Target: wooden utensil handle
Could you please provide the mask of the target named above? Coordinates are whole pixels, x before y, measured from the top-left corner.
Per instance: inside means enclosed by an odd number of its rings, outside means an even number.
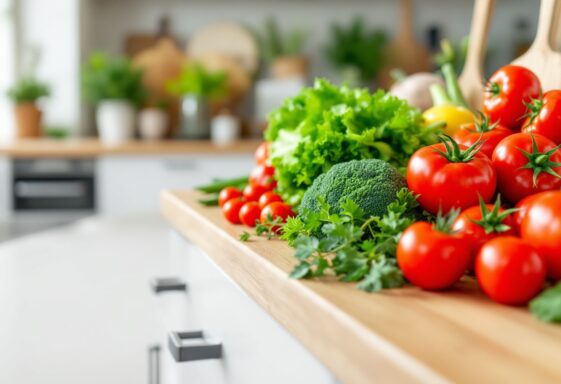
[[[535,39],[533,45],[537,47],[542,47],[551,49],[552,45],[553,33],[556,27],[555,22],[557,19],[558,14],[557,12],[559,4],[558,0],[542,0],[541,2],[538,22],[538,26]]]
[[[408,39],[414,36],[413,29],[413,9],[412,0],[401,0],[400,5],[400,18],[399,31],[398,36],[404,38]]]
[[[471,70],[476,71],[478,75],[482,75],[485,52],[490,23],[496,0],[475,0],[474,12],[472,17],[468,51],[467,54],[465,67],[467,71]]]

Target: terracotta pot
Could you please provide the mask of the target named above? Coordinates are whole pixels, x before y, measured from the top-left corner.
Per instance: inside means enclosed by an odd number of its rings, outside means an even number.
[[[271,67],[271,73],[273,78],[277,79],[300,78],[307,78],[309,69],[309,61],[307,57],[303,56],[287,56],[285,57],[280,57],[274,60]]]
[[[18,138],[35,138],[41,136],[41,132],[42,112],[34,102],[28,102],[16,104],[15,109],[16,127],[17,125],[16,136]]]

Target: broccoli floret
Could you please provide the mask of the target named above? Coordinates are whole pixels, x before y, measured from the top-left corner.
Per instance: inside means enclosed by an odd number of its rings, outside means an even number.
[[[342,203],[349,198],[361,207],[366,216],[381,216],[387,212],[387,206],[395,200],[397,192],[406,186],[405,178],[392,166],[386,162],[378,159],[366,159],[362,160],[355,160],[335,165],[327,172],[316,178],[311,186],[304,194],[299,211],[303,213],[307,210],[318,213],[320,209],[318,199],[320,195],[329,205],[334,213],[340,213]]]

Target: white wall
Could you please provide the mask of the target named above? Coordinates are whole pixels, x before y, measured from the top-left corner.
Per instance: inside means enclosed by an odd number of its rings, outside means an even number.
[[[12,0],[0,0],[0,140],[7,140],[13,138],[14,128],[13,130],[14,123],[13,119],[12,106],[6,95],[6,91],[11,85],[15,76],[16,61],[15,38],[15,25],[14,20],[16,12]]]
[[[77,133],[80,125],[80,102],[79,77],[80,55],[80,37],[79,22],[80,0],[20,0],[20,55],[25,53],[26,47],[35,46],[40,49],[41,55],[37,76],[51,85],[52,89],[52,96],[45,103],[45,125],[58,125],[70,128],[73,133]]]

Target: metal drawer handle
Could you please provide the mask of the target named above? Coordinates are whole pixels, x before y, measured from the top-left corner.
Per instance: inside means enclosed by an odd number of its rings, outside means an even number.
[[[153,345],[148,348],[148,384],[160,384],[160,345]]]
[[[165,278],[154,278],[151,282],[151,286],[153,291],[157,294],[162,292],[171,291],[187,291],[187,285],[181,278],[173,277],[167,277]]]
[[[181,362],[211,359],[220,359],[222,356],[222,344],[219,340],[204,333],[203,331],[193,331],[189,332],[170,332],[168,336],[168,346],[171,353],[177,362]]]

